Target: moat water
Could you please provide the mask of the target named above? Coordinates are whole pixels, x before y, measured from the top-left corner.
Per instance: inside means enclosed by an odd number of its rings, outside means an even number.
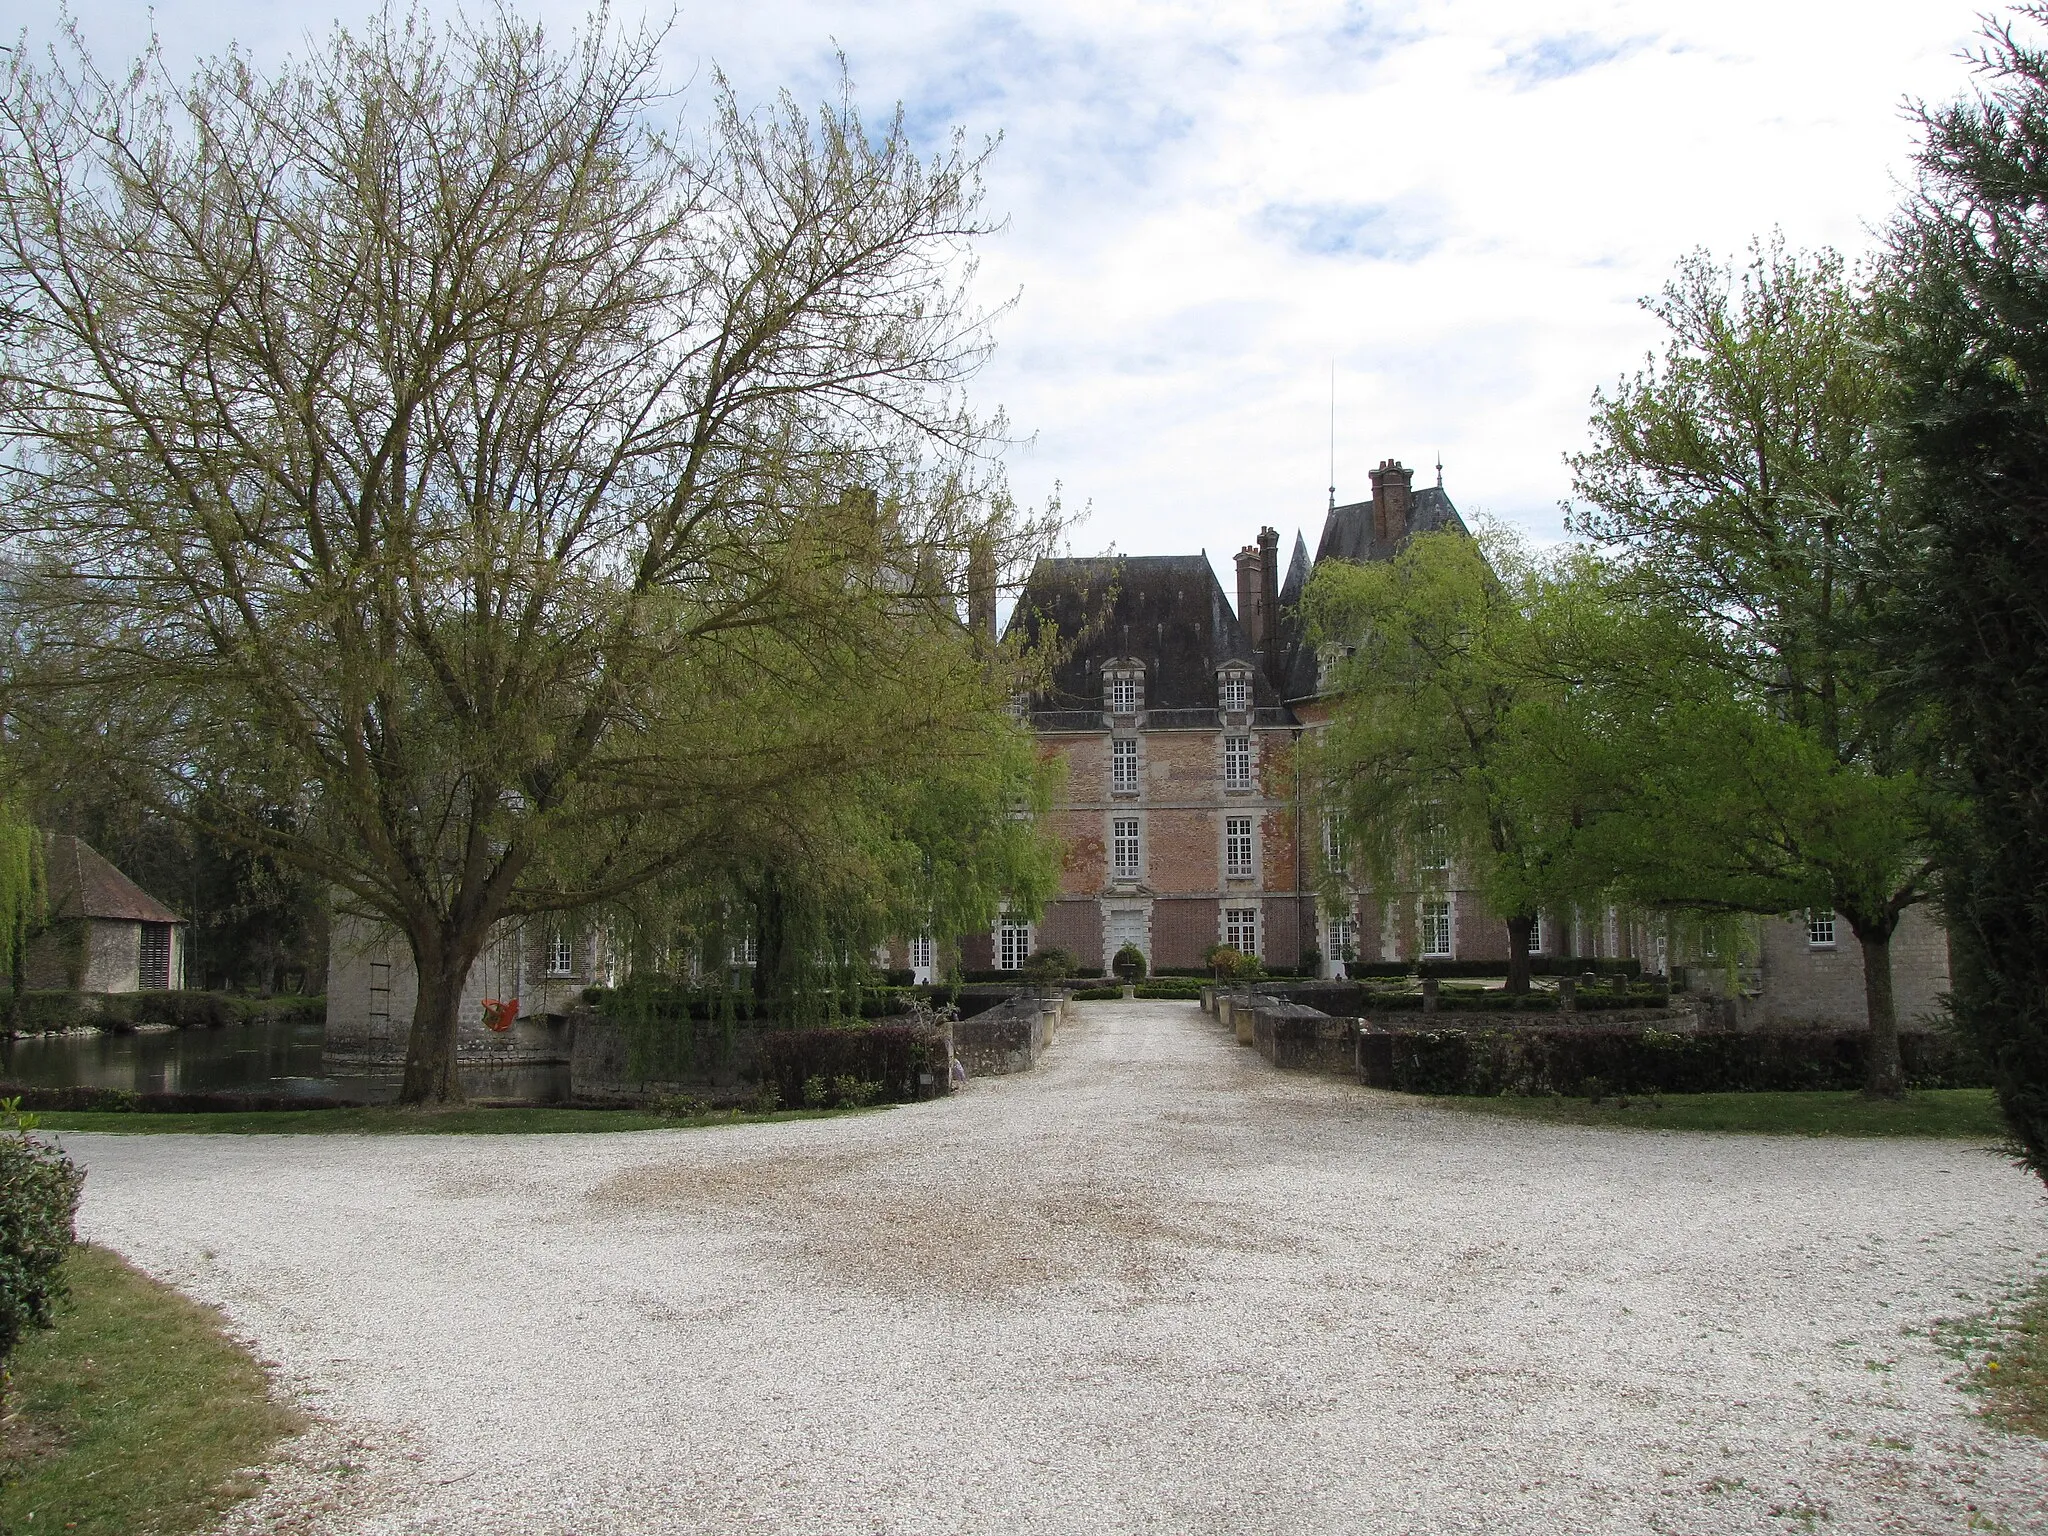
[[[324,1051],[324,1025],[264,1021],[245,1025],[123,1034],[96,1032],[0,1039],[0,1079],[28,1088],[88,1086],[147,1093],[236,1093],[385,1102],[396,1098],[401,1078],[396,1067],[367,1067],[359,1061],[329,1062]],[[463,1068],[464,1089],[470,1098],[543,1104],[568,1101],[569,1069],[565,1063],[474,1066]]]

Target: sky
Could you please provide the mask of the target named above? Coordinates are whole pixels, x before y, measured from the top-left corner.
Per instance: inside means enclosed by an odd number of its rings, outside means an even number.
[[[1007,222],[981,246],[978,291],[988,306],[1011,302],[974,395],[983,407],[1004,406],[1020,436],[1008,473],[1021,501],[1061,496],[1075,552],[1208,553],[1232,591],[1231,555],[1266,523],[1316,543],[1332,477],[1339,502],[1366,499],[1371,467],[1390,456],[1443,483],[1461,512],[1492,514],[1544,542],[1562,536],[1568,453],[1584,445],[1592,392],[1640,366],[1658,328],[1640,306],[1692,248],[1738,258],[1752,239],[1779,230],[1790,245],[1870,252],[1911,173],[1910,99],[1947,100],[1971,85],[1964,60],[1986,0],[1599,0],[1595,3],[1494,0],[1276,0],[1256,5],[1037,0],[1026,6],[935,0],[824,4],[805,0],[681,6],[668,42],[672,82],[700,98],[713,64],[753,103],[786,88],[808,103],[831,95],[842,54],[868,117],[901,105],[914,134],[935,148],[956,124],[974,140],[1001,135],[988,175],[988,209]],[[173,65],[238,42],[261,64],[366,11],[217,0],[74,0],[73,16],[102,63],[133,55],[154,25]],[[585,5],[522,0],[514,9],[570,30]],[[21,7],[33,42],[53,24]],[[612,0],[614,20],[639,19],[631,0]]]

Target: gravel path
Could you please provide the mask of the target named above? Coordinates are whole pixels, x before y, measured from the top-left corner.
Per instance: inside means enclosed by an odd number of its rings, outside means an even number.
[[[2002,1294],[2048,1249],[2041,1187],[1989,1152],[1948,1143],[1824,1141],[1593,1131],[1441,1112],[1334,1081],[1275,1074],[1188,1004],[1085,1004],[1036,1072],[976,1083],[946,1102],[838,1120],[627,1135],[469,1138],[65,1137],[90,1168],[82,1229],[226,1312],[327,1421],[241,1528],[356,1533],[893,1532],[1730,1532],[2048,1530],[2048,1457],[1975,1421],[1924,1329]]]

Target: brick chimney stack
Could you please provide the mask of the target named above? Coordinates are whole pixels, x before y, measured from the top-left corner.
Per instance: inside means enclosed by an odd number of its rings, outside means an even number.
[[[1262,624],[1263,616],[1261,598],[1263,579],[1260,548],[1247,544],[1236,554],[1238,616],[1248,642],[1255,651],[1264,645]]]
[[[1412,498],[1412,472],[1393,459],[1383,460],[1370,476],[1373,494],[1375,536],[1380,545],[1391,544],[1405,535],[1408,530]]]
[[[1264,654],[1268,676],[1275,676],[1279,664],[1279,579],[1278,558],[1279,534],[1273,527],[1262,527],[1258,537],[1260,588],[1260,614],[1258,647]]]

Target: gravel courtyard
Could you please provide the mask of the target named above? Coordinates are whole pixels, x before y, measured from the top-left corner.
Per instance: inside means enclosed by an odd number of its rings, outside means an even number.
[[[356,1533],[897,1532],[1690,1532],[2037,1530],[2048,1528],[2048,1456],[1974,1421],[1926,1327],[1998,1297],[2048,1249],[2043,1189],[1990,1152],[1947,1143],[1819,1141],[1594,1131],[1434,1111],[1343,1083],[1276,1074],[1188,1004],[1083,1004],[1037,1071],[889,1113],[780,1125],[584,1137],[64,1137],[90,1169],[81,1229],[226,1312],[326,1423],[237,1529]]]

